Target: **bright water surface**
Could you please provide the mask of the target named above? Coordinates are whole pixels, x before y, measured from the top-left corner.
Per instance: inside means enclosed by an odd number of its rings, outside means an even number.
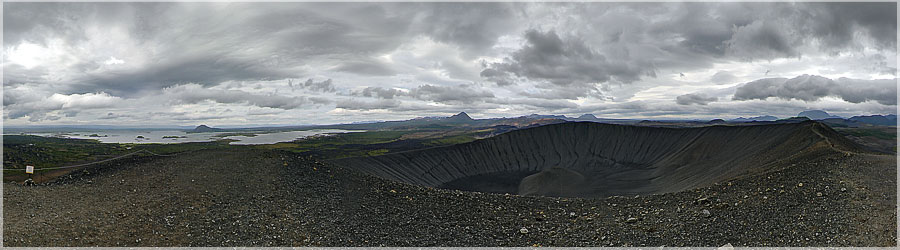
[[[364,132],[360,130],[318,129],[316,130],[278,132],[255,132],[251,131],[243,132],[219,132],[197,133],[188,133],[184,131],[174,130],[103,130],[83,132],[84,131],[61,133],[26,133],[26,134],[50,137],[55,137],[79,139],[93,139],[105,143],[162,143],[166,144],[173,143],[200,142],[206,142],[227,139],[238,140],[229,143],[233,145],[268,144],[272,144],[280,142],[288,142],[311,136],[339,133]],[[227,134],[230,133],[253,134],[257,136],[228,136],[222,137],[217,135]],[[93,137],[94,133],[101,137]],[[176,138],[162,138],[167,136]]]

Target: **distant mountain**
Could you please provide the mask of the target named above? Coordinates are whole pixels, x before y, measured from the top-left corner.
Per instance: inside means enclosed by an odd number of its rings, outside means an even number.
[[[831,115],[824,111],[820,110],[807,110],[809,111],[804,111],[798,114],[797,117],[805,117],[809,118],[813,120],[821,120],[833,118],[841,118],[843,117],[835,116]]]
[[[725,120],[721,119],[715,119],[711,120],[705,123],[708,124],[725,124],[726,122]]]
[[[584,114],[576,118],[576,120],[598,120],[598,118],[592,114]]]
[[[860,123],[846,119],[838,118],[828,118],[830,119],[825,119],[819,120],[819,121],[828,125],[832,127],[859,127]]]
[[[764,115],[763,116],[759,116],[747,118],[741,117],[734,119],[733,119],[729,121],[736,122],[744,122],[763,121],[775,121],[779,119],[776,116]]]
[[[199,125],[190,132],[194,132],[198,133],[209,132],[217,132],[224,131],[224,129],[214,128],[209,127],[205,125]]]
[[[893,126],[897,126],[897,119],[896,115],[888,115],[884,116],[880,115],[870,115],[868,116],[854,116],[848,119],[848,120],[860,123],[873,124],[871,125]]]
[[[806,117],[789,117],[791,118],[780,119],[775,122],[791,122],[791,123],[795,122],[799,122],[811,120],[810,118]]]
[[[535,119],[567,119],[567,117],[563,115],[548,115],[530,114],[532,115],[523,116],[524,118]]]
[[[469,122],[474,121],[468,114],[464,112],[461,112],[457,114],[449,117],[444,120],[444,121],[451,122]]]

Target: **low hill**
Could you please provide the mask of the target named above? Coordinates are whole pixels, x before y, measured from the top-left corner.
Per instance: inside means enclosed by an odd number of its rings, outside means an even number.
[[[204,125],[200,125],[190,131],[195,133],[214,132],[219,132],[224,131],[226,130],[218,128],[214,128]]]
[[[889,126],[897,126],[897,119],[896,115],[888,115],[884,116],[880,115],[871,115],[869,116],[855,116],[848,119],[848,120],[856,122],[870,124],[874,125]]]

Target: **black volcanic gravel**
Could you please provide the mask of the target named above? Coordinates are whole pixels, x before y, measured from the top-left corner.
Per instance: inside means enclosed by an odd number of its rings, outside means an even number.
[[[845,154],[822,155],[777,171],[720,183],[710,187],[659,195],[580,199],[488,194],[429,188],[387,181],[284,152],[236,149],[200,151],[176,156],[123,159],[87,168],[42,186],[26,186],[4,183],[3,246],[719,246],[729,243],[735,246],[894,246],[896,241],[896,156]]]

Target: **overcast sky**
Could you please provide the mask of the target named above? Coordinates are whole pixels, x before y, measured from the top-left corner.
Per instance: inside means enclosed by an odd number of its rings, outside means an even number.
[[[807,109],[822,109],[839,116],[897,113],[897,3],[380,3],[5,3],[3,7],[3,112],[5,125],[92,124],[129,125],[279,125],[322,124],[451,115],[464,110],[474,118],[509,117],[536,113],[575,116],[588,113],[607,118],[669,119],[674,118],[724,119],[765,115],[788,117]]]

